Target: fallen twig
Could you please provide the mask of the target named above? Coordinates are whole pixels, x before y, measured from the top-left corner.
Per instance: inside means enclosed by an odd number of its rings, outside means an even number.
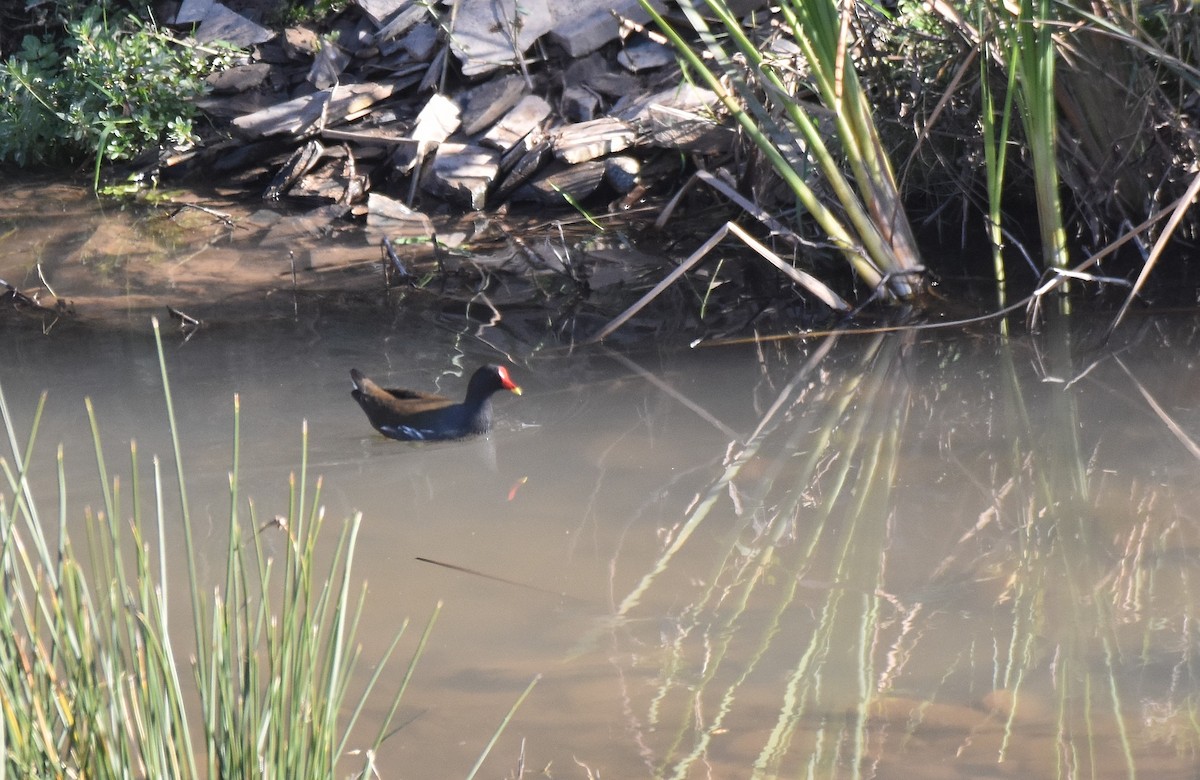
[[[734,222],[726,222],[699,248],[641,298],[605,326],[587,344],[601,341],[620,327],[684,274],[702,261],[712,249],[730,233],[736,237],[786,275],[796,284],[806,289],[830,308],[840,312],[848,312],[851,307],[829,287],[814,277],[786,263]]]
[[[1200,459],[1200,446],[1184,432],[1181,426],[1171,418],[1119,357],[1114,356],[1114,360],[1124,371],[1152,410],[1160,419],[1168,429],[1193,456]]]
[[[1158,260],[1167,243],[1185,214],[1200,191],[1200,173],[1196,174],[1184,195],[1174,204],[1171,216],[1154,246],[1129,294],[1105,334],[1106,341],[1120,324],[1133,300],[1138,294]]]

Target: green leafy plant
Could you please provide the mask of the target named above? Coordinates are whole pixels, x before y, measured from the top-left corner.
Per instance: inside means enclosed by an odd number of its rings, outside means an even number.
[[[161,145],[186,146],[195,143],[193,98],[204,92],[203,78],[211,69],[210,56],[180,45],[153,24],[128,15],[123,25],[113,25],[102,6],[90,6],[76,19],[65,23],[65,34],[59,43],[50,36],[26,36],[18,53],[0,66],[0,161],[21,165],[69,163],[91,155],[99,162],[129,160]]]

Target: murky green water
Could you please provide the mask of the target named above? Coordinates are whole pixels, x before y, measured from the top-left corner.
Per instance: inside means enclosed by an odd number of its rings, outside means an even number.
[[[1115,348],[1096,349],[1087,328],[1054,323],[1039,335],[1006,340],[984,331],[853,337],[766,347],[537,350],[496,330],[414,313],[368,310],[201,331],[190,340],[168,335],[167,353],[202,549],[216,568],[224,558],[234,393],[242,399],[242,491],[264,519],[286,510],[287,477],[299,464],[301,420],[308,420],[311,470],[323,476],[323,502],[331,519],[364,513],[355,570],[368,584],[361,680],[407,616],[421,626],[440,600],[445,605],[378,763],[383,776],[464,777],[521,690],[542,675],[485,763],[486,776],[515,776],[523,744],[525,776],[599,777],[1194,777],[1198,759],[1197,614],[1200,610],[1200,464],[1185,437],[1200,439],[1197,319],[1134,322]],[[83,398],[94,402],[113,471],[127,463],[128,441],[172,461],[150,326],[118,330],[78,328],[50,333],[8,325],[0,350],[0,383],[21,431],[27,430],[39,393],[49,391],[33,483],[53,507],[53,449],[64,443],[72,518],[100,499]],[[348,368],[356,367],[383,382],[458,393],[476,364],[507,359],[526,394],[496,398],[497,427],[489,438],[464,443],[404,444],[376,436],[349,395]],[[420,632],[410,629],[399,652],[407,660]]]

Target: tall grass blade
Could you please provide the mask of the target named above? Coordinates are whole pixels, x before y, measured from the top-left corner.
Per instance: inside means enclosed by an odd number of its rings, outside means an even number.
[[[473,780],[482,766],[487,757],[517,710],[529,695],[540,680],[542,675],[538,674],[534,677],[514,703],[503,719],[466,777],[466,780]]]
[[[352,565],[360,517],[347,524],[332,552],[317,544],[323,521],[319,478],[310,493],[305,473],[293,478],[292,513],[274,529],[286,535],[283,566],[274,567],[257,533],[244,540],[240,518],[240,402],[235,398],[233,464],[230,474],[230,538],[223,582],[207,596],[196,565],[198,554],[190,528],[182,452],[158,324],[154,328],[175,462],[188,568],[187,579],[193,611],[195,689],[185,686],[169,623],[168,535],[178,521],[169,512],[160,459],[152,458],[153,503],[144,505],[137,443],[130,443],[130,482],[113,473],[105,459],[98,409],[86,401],[102,509],[84,511],[87,550],[81,559],[72,542],[63,446],[57,447],[57,545],[43,529],[27,474],[32,466],[34,436],[21,448],[13,418],[0,388],[0,421],[5,426],[12,460],[0,458],[7,489],[0,492],[0,659],[0,776],[117,778],[142,777],[333,777],[367,698],[387,671],[376,667],[358,701],[348,699],[359,649],[355,638],[366,597],[350,598],[356,588]],[[34,415],[33,434],[37,432],[45,405],[44,394]],[[316,570],[329,552],[330,570]],[[191,717],[198,696],[201,717]]]

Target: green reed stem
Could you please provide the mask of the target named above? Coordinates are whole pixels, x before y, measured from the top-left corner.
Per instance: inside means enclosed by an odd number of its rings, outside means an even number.
[[[843,153],[850,163],[858,188],[850,183],[827,145],[819,123],[789,89],[776,70],[791,67],[767,60],[722,0],[704,0],[735,49],[736,57],[719,42],[702,14],[689,2],[680,5],[715,66],[702,59],[646,0],[642,4],[690,68],[706,83],[798,200],[868,286],[878,287],[890,273],[886,291],[898,297],[908,297],[916,291],[916,284],[905,274],[921,264],[893,176],[848,56],[823,61],[816,58],[812,38],[827,43],[830,36],[840,41],[841,23],[823,24],[825,17],[810,10],[813,5],[835,9],[829,0],[784,3],[783,13],[814,70],[823,68],[821,82],[830,88],[820,91],[827,107],[835,114]],[[796,161],[814,159],[846,218],[846,222],[822,202],[799,169]],[[775,119],[772,105],[788,118],[787,126]],[[765,94],[765,103],[756,98],[755,89]]]
[[[195,638],[194,691],[184,686],[168,623],[168,527],[164,482],[159,458],[153,458],[154,521],[143,515],[138,447],[130,444],[131,493],[127,496],[105,462],[98,411],[86,401],[103,509],[85,512],[88,546],[81,560],[70,537],[63,446],[57,447],[58,511],[55,555],[39,520],[36,501],[26,477],[32,462],[34,436],[21,448],[9,409],[0,390],[0,422],[4,424],[13,461],[0,459],[8,490],[0,490],[0,731],[0,777],[78,777],[109,780],[145,777],[197,778],[212,777],[334,777],[348,745],[351,728],[386,669],[379,665],[355,703],[347,694],[360,649],[355,637],[365,601],[365,586],[356,599],[352,564],[361,517],[347,524],[333,550],[329,571],[316,571],[327,551],[316,542],[323,523],[319,478],[310,496],[302,468],[291,515],[250,535],[247,550],[239,520],[240,402],[235,398],[233,464],[230,474],[230,533],[223,584],[206,597],[199,576],[187,508],[182,451],[157,323],[155,333],[179,487]],[[264,533],[283,533],[285,566],[274,567],[261,542]],[[192,730],[190,708],[198,694],[201,716],[196,734]],[[46,399],[43,394],[31,427],[36,434]],[[193,741],[201,738],[205,757],[198,762]],[[399,705],[393,698],[388,720]]]
[[[530,682],[506,714],[467,776],[465,780],[473,780],[492,749],[518,709],[541,679],[542,675],[538,673]]]

